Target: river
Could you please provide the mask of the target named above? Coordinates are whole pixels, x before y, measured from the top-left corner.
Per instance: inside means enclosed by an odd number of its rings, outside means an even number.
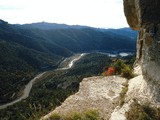
[[[19,102],[24,99],[26,99],[29,95],[33,85],[35,81],[43,76],[46,72],[44,72],[39,74],[35,77],[26,85],[24,91],[23,89],[23,93],[21,97],[16,99],[16,100],[13,101],[2,105],[0,105],[0,109],[2,109],[7,108],[7,107]],[[77,54],[69,58],[67,58],[63,61],[62,62],[60,65],[60,67],[53,71],[62,70],[66,70],[72,68],[75,62],[82,58],[83,55],[84,57],[85,53],[81,53],[83,54]],[[63,65],[65,62],[65,66]]]

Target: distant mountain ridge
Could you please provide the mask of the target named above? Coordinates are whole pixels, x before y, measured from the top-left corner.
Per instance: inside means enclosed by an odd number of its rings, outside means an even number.
[[[20,25],[14,24],[13,25],[6,22],[2,20],[0,20],[0,42],[4,41],[8,44],[14,43],[28,49],[29,50],[35,50],[36,52],[40,52],[42,53],[55,55],[61,57],[66,57],[72,55],[73,53],[85,51],[104,50],[104,51],[119,50],[135,50],[136,46],[135,44],[136,42],[137,32],[133,31],[132,30],[128,28],[116,29],[101,29],[84,26],[75,25],[71,26],[64,24],[48,23],[44,22],[29,24]]]
[[[74,25],[60,24],[54,23],[40,22],[36,22],[38,23],[25,24],[19,25],[21,24],[15,24],[15,26],[19,26],[20,28],[27,29],[40,29],[44,30],[57,29],[67,29],[71,28],[75,29],[88,28],[90,27],[86,26]]]
[[[61,29],[83,29],[88,28],[97,30],[103,32],[109,31],[114,33],[117,34],[123,35],[128,37],[129,36],[133,37],[135,39],[136,36],[137,38],[137,32],[132,30],[129,28],[112,29],[111,28],[107,29],[101,28],[96,28],[88,26],[74,25],[60,24],[54,23],[40,22],[36,22],[38,23],[24,24],[15,24],[15,26],[17,26],[23,29],[37,29],[46,30]]]

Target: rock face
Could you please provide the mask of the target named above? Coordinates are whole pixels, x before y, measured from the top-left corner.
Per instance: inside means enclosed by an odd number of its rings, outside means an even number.
[[[61,115],[64,115],[74,111],[82,112],[89,109],[95,109],[99,111],[100,112],[100,116],[104,119],[102,120],[107,120],[109,119],[112,112],[119,103],[120,99],[120,94],[124,86],[123,85],[126,81],[126,79],[124,78],[119,77],[115,76],[105,77],[100,76],[98,77],[93,77],[82,79],[84,80],[80,83],[80,87],[79,90],[76,94],[69,97],[63,102],[61,106],[58,107],[53,111],[47,115],[42,118],[42,120],[48,119],[53,113],[57,113]]]
[[[143,76],[147,83],[147,85],[151,92],[151,96],[153,97],[156,102],[160,102],[160,88],[159,90],[160,82],[160,11],[160,0],[124,0],[124,10],[126,18],[128,23],[132,29],[139,30],[139,35],[137,45],[137,64],[140,64],[142,71]]]

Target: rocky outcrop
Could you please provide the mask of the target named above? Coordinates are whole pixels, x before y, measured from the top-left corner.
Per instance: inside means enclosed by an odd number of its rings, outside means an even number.
[[[111,114],[117,105],[119,105],[120,98],[121,100],[120,94],[124,86],[122,85],[128,81],[124,78],[123,78],[115,76],[106,77],[101,76],[97,77],[95,77],[85,78],[80,84],[80,86],[79,90],[76,94],[69,97],[63,102],[61,106],[58,107],[53,111],[47,115],[42,118],[44,120],[49,118],[53,113],[57,113],[61,115],[64,115],[74,111],[81,112],[82,112],[89,109],[95,109],[99,111],[100,115],[103,119],[103,120],[107,120],[109,119]]]
[[[57,107],[56,109],[40,119],[43,120],[50,120],[50,118],[54,113],[58,114],[57,113],[61,116],[65,116],[71,114],[69,113],[78,112],[80,113],[87,110],[91,110],[93,109],[98,111],[102,120],[127,120],[128,114],[125,113],[128,113],[133,108],[134,104],[145,105],[143,104],[148,104],[152,105],[156,107],[160,107],[160,104],[155,104],[150,94],[151,93],[146,81],[144,80],[142,75],[140,75],[136,77],[129,80],[129,81],[124,78],[118,77],[119,76],[102,77],[104,76],[86,78],[80,83],[80,87],[78,92],[74,95],[70,96],[63,102],[61,106]]]
[[[127,120],[126,116],[126,112],[128,112],[129,111],[131,106],[134,102],[133,100],[128,101],[130,102],[124,103],[124,105],[122,107],[118,106],[115,108],[111,115],[110,119],[108,120]]]
[[[147,86],[150,91],[150,94],[153,99],[154,97],[155,102],[160,102],[160,88],[159,90],[160,82],[160,11],[160,1],[158,0],[124,0],[124,10],[127,20],[128,23],[132,29],[139,30],[139,35],[137,45],[137,59],[136,63],[140,65],[142,69],[142,73],[145,80],[146,80]]]
[[[126,102],[131,100],[132,99],[136,99],[143,104],[149,102],[153,101],[152,100],[151,96],[150,95],[150,90],[148,89],[147,82],[144,80],[142,75],[140,75],[136,77],[130,80],[129,79],[128,86],[128,90],[126,96]]]

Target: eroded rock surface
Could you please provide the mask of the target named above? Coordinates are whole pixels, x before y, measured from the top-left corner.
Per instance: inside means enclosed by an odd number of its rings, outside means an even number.
[[[124,0],[124,10],[128,23],[132,29],[139,30],[139,34],[137,48],[137,64],[140,64],[142,68],[142,72],[143,76],[147,83],[148,89],[150,89],[151,95],[154,100],[158,102],[160,102],[160,88],[159,90],[160,82],[160,11],[160,0]]]
[[[152,99],[150,95],[150,90],[148,89],[147,82],[144,80],[142,75],[140,75],[136,77],[130,80],[129,79],[128,86],[128,91],[126,95],[126,101],[128,101],[132,99],[136,99],[142,103],[143,104],[147,102],[150,102]]]
[[[126,79],[124,78],[119,77],[115,76],[106,77],[98,76],[100,77],[95,77],[85,78],[80,84],[79,92],[78,92],[74,95],[71,96],[66,99],[63,104],[55,109],[55,110],[44,117],[43,118],[43,119],[47,119],[54,113],[59,113],[60,115],[64,115],[70,112],[76,111],[81,112],[90,109],[95,109],[99,111],[102,118],[106,120],[108,120],[109,119],[112,112],[119,103],[120,99],[120,95],[119,94],[121,93],[123,85],[126,81]]]
[[[108,120],[127,120],[126,113],[127,112],[128,112],[130,108],[132,103],[134,103],[134,101],[132,100],[128,101],[130,102],[124,103],[124,105],[122,107],[118,106],[115,108],[111,115],[110,119]]]

